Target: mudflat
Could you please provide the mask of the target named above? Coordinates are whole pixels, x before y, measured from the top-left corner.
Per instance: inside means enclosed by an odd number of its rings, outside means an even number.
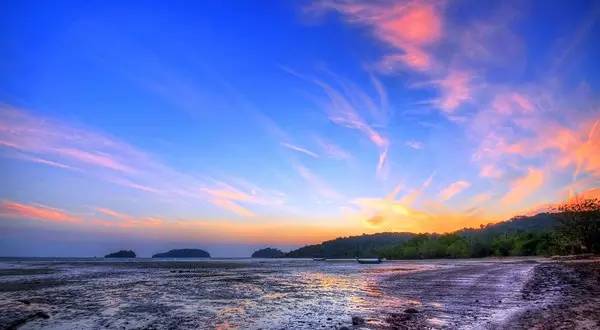
[[[381,328],[541,328],[598,328],[600,324],[596,311],[600,309],[599,290],[600,262],[595,260],[564,262],[556,262],[545,259],[509,258],[502,259],[407,261],[391,261],[375,265],[361,265],[351,260],[324,262],[288,259],[190,260],[149,260],[58,259],[54,260],[6,259],[0,261],[0,328],[97,329],[101,328],[148,329],[181,328],[185,329],[208,328]]]

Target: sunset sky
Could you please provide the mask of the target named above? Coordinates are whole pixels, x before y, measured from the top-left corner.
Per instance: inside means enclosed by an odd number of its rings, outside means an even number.
[[[94,256],[127,247],[143,256],[177,247],[202,247],[216,256],[246,256],[256,247],[274,246],[286,249],[346,235],[387,231],[443,232],[505,220],[518,214],[532,214],[576,195],[600,196],[600,3],[596,1],[118,1],[7,1],[0,2],[0,256]]]

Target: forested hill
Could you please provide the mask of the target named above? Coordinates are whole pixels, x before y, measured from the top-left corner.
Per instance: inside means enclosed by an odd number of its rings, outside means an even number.
[[[300,258],[320,257],[333,258],[353,258],[357,256],[364,257],[370,257],[377,256],[377,250],[383,248],[397,245],[407,241],[416,236],[414,233],[377,233],[377,234],[343,237],[321,243],[320,244],[310,245],[288,252],[285,257]]]
[[[533,232],[547,231],[555,228],[558,223],[555,217],[548,213],[542,213],[532,216],[518,216],[506,221],[493,224],[489,224],[476,229],[468,228],[457,231],[456,234],[468,236],[470,235],[483,236],[491,236],[504,233],[512,233],[520,231]]]
[[[303,258],[317,257],[336,258],[373,257],[382,255],[382,251],[388,251],[393,248],[404,244],[410,241],[421,240],[424,236],[434,239],[444,235],[430,234],[432,235],[425,235],[405,232],[399,233],[386,232],[374,234],[344,237],[338,238],[318,244],[310,245],[288,252],[285,256],[294,258],[298,257]],[[513,218],[507,221],[491,224],[477,228],[467,228],[459,230],[450,235],[466,239],[473,238],[490,243],[497,236],[502,234],[527,233],[539,233],[552,230],[556,226],[557,222],[553,216],[547,213],[543,213],[532,216],[522,216]]]

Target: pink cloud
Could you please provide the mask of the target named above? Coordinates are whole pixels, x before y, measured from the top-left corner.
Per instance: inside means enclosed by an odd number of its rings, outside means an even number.
[[[251,211],[244,207],[236,203],[231,200],[225,199],[214,199],[210,202],[217,206],[223,209],[227,210],[236,214],[240,216],[247,217],[252,217],[256,215]]]
[[[255,213],[243,205],[282,205],[282,193],[264,191],[263,189],[247,183],[240,183],[236,187],[230,184],[222,182],[216,182],[215,186],[200,188],[200,192],[214,205],[227,211],[232,212],[238,215],[247,217],[256,215]]]
[[[214,198],[231,200],[240,201],[252,202],[256,200],[255,196],[249,194],[241,191],[228,185],[223,185],[218,188],[201,188],[201,191],[209,195]]]
[[[65,164],[46,159],[38,157],[22,154],[18,154],[13,157],[15,158],[45,165],[62,169],[75,171],[79,171],[79,169],[73,167]]]
[[[0,112],[0,133],[1,145],[29,155],[48,156],[60,159],[62,164],[66,166],[72,166],[72,164],[84,164],[119,172],[131,173],[135,172],[135,167],[131,163],[138,161],[148,161],[147,156],[126,145],[108,137],[95,133],[83,128],[75,128],[67,125],[6,106],[1,106]]]
[[[435,172],[434,172],[422,183],[420,187],[417,188],[412,190],[400,199],[400,203],[407,205],[412,205],[432,183],[435,176]]]
[[[522,201],[540,188],[544,182],[544,174],[541,170],[533,168],[529,168],[526,174],[516,179],[511,183],[509,191],[502,197],[501,202],[506,205],[512,205],[521,203]]]
[[[515,92],[497,95],[492,103],[492,108],[499,113],[505,115],[509,115],[515,113],[528,113],[534,111],[534,104],[529,98],[522,94]]]
[[[76,149],[70,148],[55,148],[54,151],[58,154],[74,160],[114,170],[119,171],[130,173],[136,172],[135,170],[128,166],[123,164],[118,160],[106,154],[98,153],[94,153]]]
[[[503,173],[503,171],[493,164],[486,164],[481,167],[479,174],[481,177],[488,178],[493,178],[497,179],[501,177]]]
[[[207,180],[201,180],[196,177],[169,167],[142,151],[128,144],[87,128],[77,127],[61,122],[5,106],[0,106],[0,148],[7,148],[9,157],[15,157],[13,154],[24,160],[67,169],[76,169],[81,172],[121,186],[142,192],[155,194],[173,201],[196,201],[204,197],[206,202],[220,206],[228,204],[221,202],[213,203],[217,199],[223,199],[240,203],[240,196],[246,196],[244,202],[257,204],[278,203],[282,199],[256,187],[251,188],[257,194],[249,194],[220,182],[217,188],[211,187]],[[217,192],[221,187],[231,193],[238,192],[237,196],[222,196]],[[200,187],[209,187],[204,194],[198,194]]]
[[[600,150],[600,120],[597,115],[592,121],[585,120],[574,128],[570,128],[546,118],[536,122],[530,127],[528,136],[512,136],[514,142],[510,143],[505,140],[511,137],[490,135],[484,139],[476,155],[476,159],[495,159],[499,161],[508,156],[516,156],[528,158],[541,157],[552,160],[549,164],[555,169],[563,169],[570,166],[574,168],[573,174],[574,178],[582,172],[589,173],[596,176],[600,176],[600,157],[596,150]]]
[[[469,182],[462,180],[453,183],[448,186],[442,190],[439,194],[439,196],[442,201],[446,201],[458,194],[464,190],[470,187],[471,185]]]
[[[22,218],[39,220],[65,223],[63,222],[71,223],[80,221],[79,218],[65,211],[58,209],[36,204],[25,204],[6,200],[0,202],[0,216]]]
[[[342,14],[349,22],[369,27],[376,38],[396,49],[399,53],[385,56],[379,65],[386,71],[394,70],[397,63],[401,63],[407,67],[417,70],[428,70],[432,65],[431,57],[427,50],[427,46],[437,42],[442,34],[442,19],[437,7],[426,1],[410,1],[399,3],[333,1],[320,1],[316,7],[322,10],[333,10]]]
[[[111,227],[119,227],[126,228],[139,227],[143,228],[160,226],[165,224],[165,221],[163,219],[156,217],[138,217],[127,214],[110,209],[100,207],[95,209],[98,213],[104,216],[118,220],[117,222],[98,219],[92,220],[93,223]]]
[[[436,101],[437,105],[444,111],[451,114],[457,108],[464,103],[472,98],[471,93],[472,88],[471,86],[472,76],[469,72],[455,70],[448,73],[447,77],[435,82],[439,87],[441,95]]]

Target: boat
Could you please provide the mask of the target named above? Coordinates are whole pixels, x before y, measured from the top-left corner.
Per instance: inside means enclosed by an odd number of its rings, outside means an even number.
[[[322,257],[315,257],[314,256],[313,261],[326,261],[326,258]]]
[[[361,264],[378,264],[382,262],[381,258],[356,258],[356,261]]]

